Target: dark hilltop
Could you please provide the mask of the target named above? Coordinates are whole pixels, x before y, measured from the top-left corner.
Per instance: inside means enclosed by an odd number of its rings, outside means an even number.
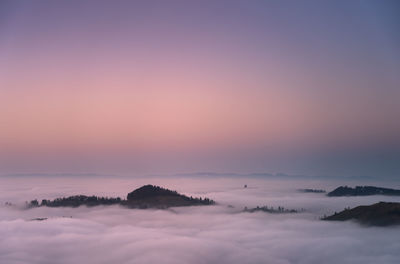
[[[381,226],[400,225],[400,203],[390,202],[380,202],[367,206],[359,206],[352,209],[346,209],[340,212],[327,217],[322,218],[322,220],[341,221],[354,220],[364,225],[369,226]]]
[[[103,205],[119,205],[130,208],[137,208],[141,209],[152,208],[162,209],[172,207],[186,206],[209,205],[215,204],[215,201],[208,198],[197,198],[189,197],[171,190],[166,189],[158,186],[150,185],[145,185],[129,193],[126,200],[124,200],[118,197],[116,198],[103,197],[79,195],[53,199],[55,200],[47,200],[45,199],[40,202],[37,200],[33,200],[27,203],[27,208],[40,207],[40,206],[55,207],[78,207],[83,205],[89,207]]]
[[[276,214],[294,213],[298,213],[300,211],[293,209],[287,209],[283,207],[279,206],[277,208],[265,206],[259,207],[261,206],[256,206],[258,207],[248,209],[250,208],[245,207],[243,211],[244,212],[252,213],[257,212],[262,212]],[[304,212],[304,209],[302,209],[301,212]]]
[[[308,193],[326,193],[326,191],[321,189],[311,189],[308,188],[304,189],[298,189],[299,192]]]
[[[330,192],[326,195],[329,196],[333,197],[346,196],[358,196],[379,195],[386,195],[399,196],[400,194],[400,190],[392,189],[388,188],[384,188],[372,186],[357,186],[353,188],[346,186],[341,186]]]
[[[216,203],[208,198],[197,198],[189,197],[167,189],[157,186],[149,185],[145,185],[135,190],[127,195],[127,200],[123,201],[123,205],[133,208],[163,208],[181,206],[208,205],[211,205]]]

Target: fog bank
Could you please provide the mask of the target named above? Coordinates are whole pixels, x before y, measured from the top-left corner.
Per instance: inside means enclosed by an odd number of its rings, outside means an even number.
[[[36,198],[50,198],[81,193],[110,196],[121,196],[144,183],[156,183],[189,195],[206,196],[219,202],[217,206],[174,208],[167,210],[143,210],[127,209],[116,206],[103,207],[55,208],[43,207],[27,210],[4,206],[0,206],[0,263],[35,263],[39,264],[54,263],[209,263],[391,263],[397,263],[400,256],[400,227],[385,228],[363,227],[353,222],[327,222],[318,220],[322,214],[352,206],[374,203],[380,200],[399,202],[400,198],[379,196],[327,198],[322,194],[296,192],[299,187],[326,188],[336,183],[309,181],[246,179],[179,179],[175,178],[153,179],[68,179],[22,179],[2,178],[0,201],[18,202]],[[305,213],[276,215],[261,212],[255,213],[242,213],[243,206],[254,206],[258,205],[279,206],[296,209],[305,208]],[[47,217],[46,221],[29,221],[38,217]],[[243,188],[243,184],[247,184],[249,188]]]

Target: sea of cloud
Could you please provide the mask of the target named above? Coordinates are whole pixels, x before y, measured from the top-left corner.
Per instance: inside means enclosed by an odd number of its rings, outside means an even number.
[[[318,193],[301,193],[296,190],[302,188],[332,189],[343,184],[354,185],[363,183],[292,179],[225,177],[144,177],[140,178],[118,177],[0,177],[0,264],[35,263],[39,264],[72,263],[221,263],[397,263],[400,258],[400,227],[364,227],[352,222],[328,222],[318,220],[322,215],[363,204],[370,204],[380,201],[400,201],[400,198],[379,196],[330,198]],[[213,198],[218,204],[214,206],[172,208],[168,210],[142,210],[122,208],[118,206],[66,208],[49,208],[43,207],[26,210],[20,208],[24,201],[34,199],[48,199],[77,194],[125,197],[127,193],[147,183],[159,185],[189,195]],[[277,215],[260,212],[256,213],[242,213],[244,206],[251,207],[264,205],[294,209],[306,209],[302,213]],[[7,201],[17,205],[11,207],[3,205]],[[33,218],[49,218],[44,221],[32,221]]]

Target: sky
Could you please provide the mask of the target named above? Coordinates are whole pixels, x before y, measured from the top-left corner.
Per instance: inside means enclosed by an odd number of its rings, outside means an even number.
[[[400,103],[400,3],[395,1],[11,1],[0,1],[0,172],[76,171],[175,172],[187,171],[274,172],[327,176],[398,177],[400,173]]]

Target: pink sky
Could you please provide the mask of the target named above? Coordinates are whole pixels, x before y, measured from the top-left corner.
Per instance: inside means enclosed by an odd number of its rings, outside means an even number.
[[[395,59],[399,55],[394,36],[390,30],[390,20],[371,28],[369,15],[359,16],[360,22],[348,25],[354,30],[342,29],[333,9],[328,17],[295,9],[278,9],[277,14],[268,6],[246,8],[243,13],[236,13],[241,7],[234,5],[218,13],[218,7],[208,3],[201,8],[196,4],[178,5],[172,10],[163,5],[152,8],[145,4],[110,5],[106,4],[57,4],[43,3],[38,4],[4,5],[0,35],[0,85],[0,155],[4,157],[44,157],[76,154],[113,156],[128,153],[133,156],[151,153],[181,153],[185,156],[205,152],[229,154],[233,151],[276,152],[286,151],[299,153],[329,149],[358,149],[398,145],[400,132],[398,99],[399,94],[398,64]],[[313,19],[318,19],[324,26],[313,25]],[[387,49],[383,49],[376,43],[386,43]],[[343,16],[350,20],[350,13]],[[361,27],[364,31],[354,34]],[[297,26],[297,21],[305,27]],[[354,45],[362,45],[358,50]],[[261,160],[258,167],[263,168]]]

